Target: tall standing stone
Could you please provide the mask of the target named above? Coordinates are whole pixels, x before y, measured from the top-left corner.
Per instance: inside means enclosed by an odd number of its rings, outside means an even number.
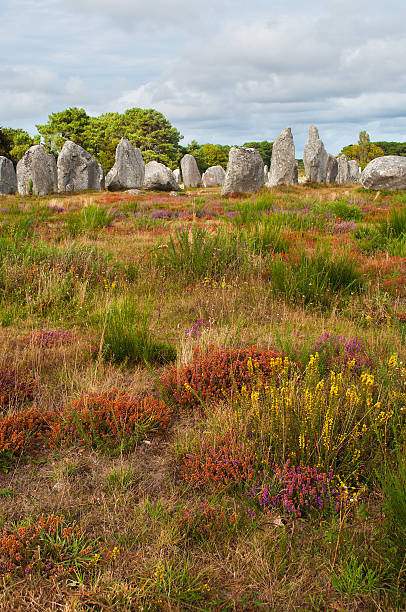
[[[101,191],[104,187],[104,172],[102,167],[93,156],[80,146],[71,141],[66,141],[58,157],[57,165],[58,183],[58,188],[60,192],[68,192],[90,190]]]
[[[142,188],[144,180],[145,171],[143,158],[140,150],[132,145],[130,141],[126,138],[122,138],[117,146],[115,156],[115,163],[106,176],[106,188],[111,191],[115,191],[123,189]]]
[[[238,193],[254,193],[260,190],[264,184],[264,165],[263,160],[260,154],[255,148],[233,147],[230,149],[226,175],[222,190],[223,195]]]
[[[202,182],[204,187],[213,187],[222,186],[224,182],[225,178],[225,171],[222,166],[216,165],[218,166],[213,166],[208,168],[205,172],[202,177]]]
[[[17,189],[17,180],[16,173],[12,161],[7,158],[3,156],[0,156],[0,194],[12,194],[16,193]]]
[[[398,156],[382,156],[375,159],[368,163],[361,175],[360,182],[364,188],[379,190],[381,189],[390,190],[406,190],[406,157]]]
[[[182,179],[181,172],[179,168],[178,168],[173,171],[173,172],[175,179],[179,186],[182,182]]]
[[[33,194],[43,196],[57,191],[57,170],[55,158],[52,154],[48,154],[41,145],[34,145],[29,148],[17,164],[17,181],[19,194],[24,195]]]
[[[285,128],[279,135],[273,143],[271,160],[268,183],[269,186],[286,185],[293,185],[298,183],[298,168],[295,156],[295,148],[291,128]]]
[[[267,183],[269,178],[268,176],[269,170],[268,165],[264,165],[264,182]]]
[[[327,174],[328,155],[325,149],[324,145],[319,136],[318,130],[316,126],[312,125],[309,129],[308,141],[304,149],[304,154],[303,158],[307,180],[309,182],[314,182],[325,183]]]
[[[349,160],[348,164],[349,166],[349,182],[352,183],[358,183],[360,179],[361,170],[359,165],[357,161],[355,160]]]
[[[186,154],[181,161],[181,171],[185,188],[191,188],[198,187],[202,185],[202,179],[195,159],[191,154]]]
[[[149,190],[172,191],[179,191],[180,189],[172,171],[168,167],[158,162],[152,161],[147,163],[145,167],[144,189]]]
[[[346,184],[350,182],[350,171],[348,159],[344,154],[337,158],[338,166],[338,171],[336,181],[339,184]]]
[[[334,183],[336,180],[338,172],[338,163],[336,157],[331,154],[328,154],[327,168],[326,177],[326,183]]]

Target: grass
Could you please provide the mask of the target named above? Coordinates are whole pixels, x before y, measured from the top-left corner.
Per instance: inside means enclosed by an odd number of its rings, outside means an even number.
[[[277,188],[240,200],[222,198],[218,190],[175,197],[156,193],[115,193],[73,194],[49,198],[1,196],[0,272],[0,612],[20,609],[135,610],[373,610],[393,612],[405,609],[405,385],[406,377],[404,264],[405,220],[403,197],[351,187],[307,185]]]

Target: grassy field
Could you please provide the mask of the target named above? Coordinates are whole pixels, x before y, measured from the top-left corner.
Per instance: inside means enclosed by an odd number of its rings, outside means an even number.
[[[252,197],[223,199],[216,189],[176,194],[87,193],[43,198],[0,196],[0,610],[110,611],[129,610],[217,611],[404,610],[406,578],[406,347],[406,193],[370,192],[354,186],[307,185],[267,190]]]

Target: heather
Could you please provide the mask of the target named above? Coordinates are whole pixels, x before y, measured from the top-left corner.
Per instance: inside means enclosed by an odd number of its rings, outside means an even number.
[[[0,610],[26,609],[129,610],[402,610],[405,605],[405,451],[406,383],[403,194],[369,192],[352,186],[306,185],[266,189],[254,196],[222,197],[216,188],[166,193],[87,192],[43,197],[1,197],[0,268]]]

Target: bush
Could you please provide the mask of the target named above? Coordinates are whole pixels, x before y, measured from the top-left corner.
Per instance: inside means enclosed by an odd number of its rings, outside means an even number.
[[[388,219],[382,222],[380,228],[382,235],[389,239],[399,238],[406,234],[406,205],[401,207],[396,207],[392,209]]]
[[[140,399],[129,396],[126,392],[114,389],[100,393],[92,393],[74,402],[57,415],[51,425],[48,441],[51,446],[62,444],[83,444],[110,454],[115,455],[132,450],[148,433],[164,430],[170,418],[171,411],[164,403],[150,396]]]
[[[119,302],[114,303],[108,311],[101,343],[102,354],[105,359],[117,363],[155,363],[166,364],[176,359],[176,349],[169,344],[156,341],[148,329],[150,318],[147,306],[142,314],[133,300],[126,298]]]
[[[96,205],[90,205],[85,207],[78,213],[74,212],[70,212],[67,219],[67,225],[69,234],[74,237],[86,230],[93,231],[97,231],[105,227],[109,227],[112,223],[117,213],[111,209],[106,209],[105,207]]]
[[[362,219],[362,213],[360,208],[356,205],[352,204],[345,199],[341,199],[326,204],[327,210],[331,211],[335,216],[341,219],[346,220],[354,220],[356,221]]]
[[[278,374],[280,370],[288,367],[288,360],[282,358],[280,354],[270,350],[261,350],[255,347],[236,349],[211,346],[204,350],[197,347],[193,350],[193,359],[191,363],[177,368],[173,366],[169,367],[161,378],[161,382],[164,392],[178,404],[190,408],[198,408],[202,402],[228,399],[234,394],[240,391],[242,386],[249,390],[260,380],[266,380]]]
[[[357,338],[347,339],[340,335],[326,332],[316,341],[313,350],[318,353],[320,361],[321,370],[327,371],[332,369],[336,371],[341,371],[344,369],[355,372],[359,374],[363,371],[371,367],[372,362],[365,350],[363,342]]]
[[[42,516],[35,522],[30,519],[14,525],[9,529],[0,531],[0,575],[9,574],[21,579],[29,579],[32,575],[50,578],[65,578],[78,572],[88,572],[96,566],[100,566],[116,556],[118,548],[101,556],[97,540],[93,540],[87,537],[82,527],[75,522],[68,523],[64,517],[52,514],[46,517]]]
[[[24,452],[28,453],[33,450],[42,439],[43,435],[49,431],[49,426],[51,419],[51,415],[34,407],[26,411],[4,416],[0,421],[0,466],[7,468],[8,464],[16,457],[20,456]]]

